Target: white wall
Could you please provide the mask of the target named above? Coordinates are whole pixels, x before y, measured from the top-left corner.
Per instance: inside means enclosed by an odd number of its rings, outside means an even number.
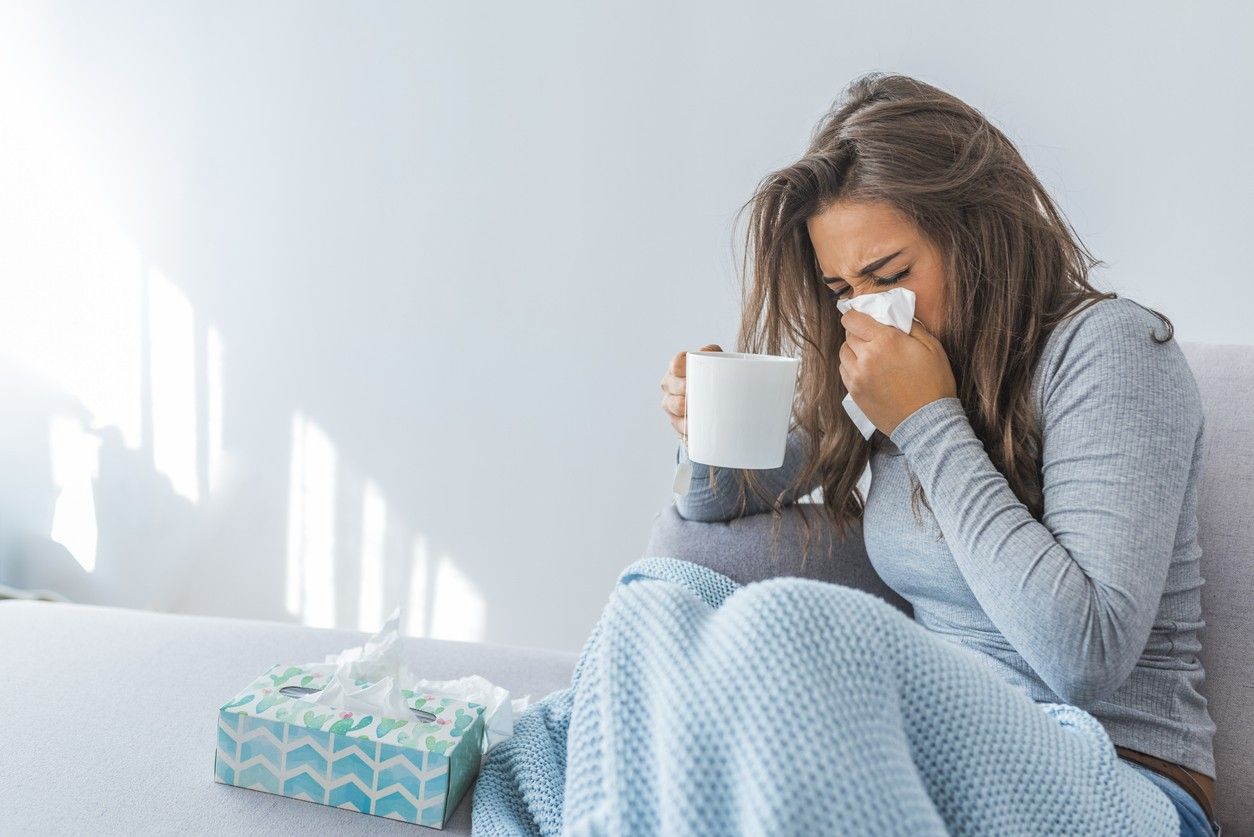
[[[0,583],[55,588],[81,601],[374,628],[394,603],[408,601],[410,633],[579,649],[620,568],[641,555],[654,514],[668,502],[675,440],[659,409],[658,382],[673,352],[735,338],[737,293],[731,253],[731,216],[762,174],[795,158],[817,119],[847,80],[871,68],[911,72],[972,102],[1012,136],[1107,269],[1096,280],[1169,314],[1183,339],[1250,343],[1254,293],[1243,258],[1254,175],[1250,159],[1252,6],[1052,4],[1048,12],[998,3],[551,4],[221,2],[35,3],[0,6],[0,439]]]

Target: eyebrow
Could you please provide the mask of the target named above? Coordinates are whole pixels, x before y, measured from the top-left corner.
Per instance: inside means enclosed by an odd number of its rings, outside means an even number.
[[[893,253],[878,259],[864,266],[858,273],[858,277],[866,277],[882,267],[894,258],[904,252],[904,248]],[[840,276],[830,277],[822,276],[823,282],[843,281]]]

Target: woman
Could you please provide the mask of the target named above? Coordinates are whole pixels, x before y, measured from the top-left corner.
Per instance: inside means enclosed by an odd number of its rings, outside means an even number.
[[[764,179],[753,197],[746,255],[754,256],[738,350],[801,356],[802,372],[786,460],[779,470],[741,471],[730,489],[709,466],[693,463],[691,489],[675,499],[682,517],[715,521],[779,508],[821,487],[820,510],[843,535],[860,523],[868,555],[883,580],[910,603],[920,628],[984,655],[990,674],[1040,702],[1081,706],[1102,723],[1128,770],[1140,771],[1166,793],[1180,814],[1181,834],[1213,834],[1213,723],[1201,693],[1199,563],[1195,513],[1203,424],[1196,384],[1164,316],[1088,284],[1093,261],[1009,140],[976,110],[931,85],[900,75],[872,74],[857,80],[819,125],[803,158]],[[836,299],[907,287],[917,296],[916,319],[909,335],[857,311],[839,314]],[[663,406],[676,432],[685,434],[684,353],[679,353],[662,381]],[[877,427],[866,441],[840,406],[847,392]],[[868,463],[872,478],[865,498],[857,485]]]

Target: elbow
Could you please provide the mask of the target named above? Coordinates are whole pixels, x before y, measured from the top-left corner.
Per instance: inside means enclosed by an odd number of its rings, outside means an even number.
[[[1084,627],[1058,645],[1044,671],[1039,671],[1041,678],[1062,701],[1083,708],[1108,700],[1127,681],[1140,657],[1149,634],[1150,625],[1122,612],[1113,610],[1106,599],[1095,598],[1086,618],[1078,620]]]
[[[726,521],[727,517],[723,510],[695,504],[690,505],[677,499],[674,504],[676,512],[684,521],[709,523]]]
[[[1092,705],[1110,698],[1125,681],[1130,673],[1129,667],[1112,664],[1108,661],[1099,660],[1089,663],[1081,662],[1055,674],[1046,680],[1047,684],[1063,702],[1082,708]]]

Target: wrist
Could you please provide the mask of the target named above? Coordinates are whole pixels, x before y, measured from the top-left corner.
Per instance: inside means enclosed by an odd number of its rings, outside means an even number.
[[[957,416],[965,417],[965,412],[959,399],[955,396],[945,396],[928,402],[915,409],[886,434],[889,438],[901,451],[905,452],[930,428],[947,419]]]

